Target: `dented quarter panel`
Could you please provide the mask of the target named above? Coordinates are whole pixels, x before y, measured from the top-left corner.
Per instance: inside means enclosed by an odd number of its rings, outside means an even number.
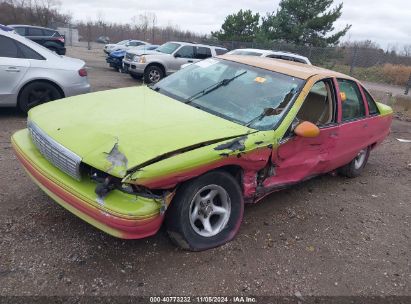
[[[256,172],[265,166],[272,152],[272,144],[275,140],[274,131],[266,131],[249,134],[238,139],[245,145],[239,144],[233,144],[235,141],[231,139],[225,142],[207,146],[173,156],[150,165],[138,170],[124,179],[124,182],[132,183],[154,189],[166,189],[175,187],[177,184],[209,171],[223,166],[234,165],[241,167],[247,175],[250,171],[255,176]],[[252,192],[249,188],[255,188],[255,185],[245,186],[245,194]]]

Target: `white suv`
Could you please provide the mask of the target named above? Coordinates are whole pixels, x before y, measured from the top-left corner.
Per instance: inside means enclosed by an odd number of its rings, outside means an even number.
[[[252,56],[265,57],[290,61],[298,62],[311,65],[311,63],[309,59],[308,58],[298,54],[287,52],[276,51],[257,49],[238,49],[230,51],[226,54],[231,55],[239,55]]]
[[[186,42],[169,42],[162,45],[157,49],[153,51],[137,50],[133,50],[127,51],[123,61],[123,68],[129,72],[132,77],[137,79],[143,77],[146,83],[153,83],[157,82],[164,77],[181,69],[181,66],[188,63],[194,63],[207,58],[224,54],[228,51],[225,48]]]

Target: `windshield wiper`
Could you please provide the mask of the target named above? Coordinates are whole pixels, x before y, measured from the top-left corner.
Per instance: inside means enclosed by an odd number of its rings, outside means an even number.
[[[245,125],[248,127],[258,121],[260,121],[264,118],[268,116],[272,116],[279,115],[284,109],[291,100],[292,98],[297,92],[293,87],[285,96],[284,98],[279,105],[275,108],[265,108],[261,114],[254,118]]]
[[[184,103],[188,104],[195,100],[208,94],[214,91],[223,86],[227,86],[229,83],[247,73],[247,71],[245,71],[231,78],[227,78],[220,81],[208,87],[186,99],[186,100]]]

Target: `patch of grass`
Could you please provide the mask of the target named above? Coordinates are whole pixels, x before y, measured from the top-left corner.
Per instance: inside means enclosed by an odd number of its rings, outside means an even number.
[[[400,65],[386,64],[383,67],[382,71],[384,76],[389,82],[390,83],[398,85],[403,85],[404,87],[407,83],[410,77],[411,73],[411,66]]]
[[[386,64],[384,65],[378,65],[370,67],[354,67],[353,77],[363,81],[367,81],[381,83],[403,86],[405,86],[410,76],[411,72],[411,66]],[[348,75],[350,71],[350,66],[346,65],[336,65],[331,68],[335,71],[343,73]]]

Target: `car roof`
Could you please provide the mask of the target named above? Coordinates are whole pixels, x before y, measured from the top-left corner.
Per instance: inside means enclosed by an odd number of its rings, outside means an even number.
[[[203,44],[192,42],[175,41],[170,41],[166,43],[177,43],[183,45],[193,45],[203,47],[215,48],[222,49],[226,50],[226,48],[222,47],[209,45],[205,44]]]
[[[13,28],[16,27],[22,27],[33,28],[44,29],[53,31],[57,31],[57,30],[49,28],[38,26],[25,25],[19,24],[15,24],[13,25],[8,25],[8,26]]]
[[[252,48],[242,48],[238,49],[235,49],[230,52],[236,51],[240,51],[253,52],[257,52],[265,55],[266,54],[272,53],[272,51],[271,50],[267,50]]]
[[[315,66],[302,63],[295,62],[275,59],[263,57],[249,56],[233,55],[229,55],[225,54],[217,57],[222,59],[240,63],[264,69],[288,75],[305,80],[315,75],[320,75],[326,77],[336,77],[355,80],[355,79],[347,75]]]
[[[242,49],[236,49],[231,51],[237,51],[256,52],[260,53],[263,55],[270,55],[268,54],[279,55],[292,56],[298,58],[306,60],[308,60],[308,58],[306,57],[295,53],[283,51],[269,50],[259,49],[249,48],[246,48]]]

